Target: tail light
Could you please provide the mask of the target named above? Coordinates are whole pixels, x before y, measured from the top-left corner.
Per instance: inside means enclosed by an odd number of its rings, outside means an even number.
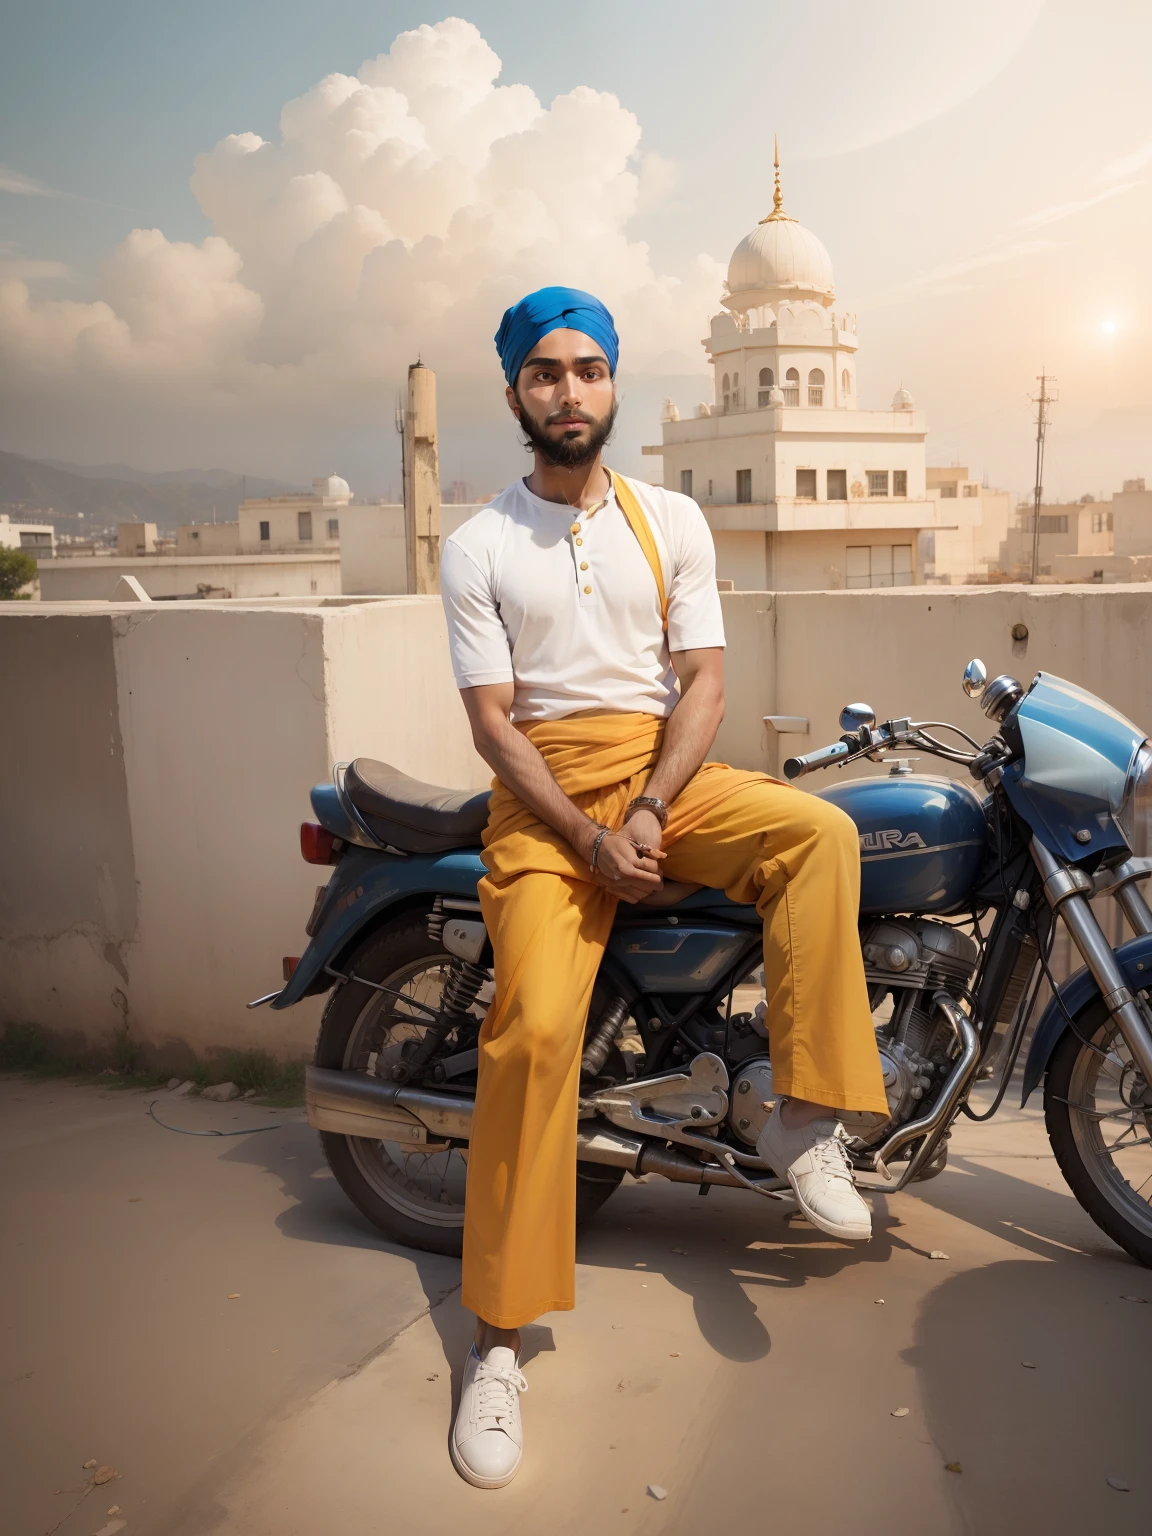
[[[300,843],[301,855],[305,861],[315,865],[328,865],[335,862],[334,853],[337,839],[334,834],[319,824],[304,821],[300,826]]]

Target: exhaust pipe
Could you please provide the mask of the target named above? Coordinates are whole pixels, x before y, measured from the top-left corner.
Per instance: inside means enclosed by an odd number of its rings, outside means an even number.
[[[449,1139],[466,1140],[470,1138],[473,1101],[455,1095],[386,1082],[363,1073],[337,1071],[310,1066],[306,1068],[305,1095],[308,1124],[320,1131],[399,1143],[412,1146],[426,1146]],[[654,1173],[675,1182],[745,1188],[744,1182],[723,1167],[705,1165],[679,1151],[596,1122],[586,1122],[577,1128],[577,1159],[622,1168],[634,1175]]]

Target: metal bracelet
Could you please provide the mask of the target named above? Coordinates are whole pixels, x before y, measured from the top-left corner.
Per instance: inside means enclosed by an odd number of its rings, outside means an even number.
[[[666,827],[669,812],[667,803],[660,798],[649,796],[639,796],[632,799],[628,804],[625,811],[625,821],[633,810],[644,809],[650,810],[659,822],[662,830]]]
[[[590,856],[590,872],[597,873],[598,857],[600,847],[604,839],[609,833],[609,827],[602,826],[598,832],[593,844]]]

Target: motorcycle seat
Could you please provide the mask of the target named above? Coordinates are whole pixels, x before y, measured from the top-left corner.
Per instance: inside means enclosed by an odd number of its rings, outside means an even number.
[[[488,818],[489,791],[461,791],[422,782],[383,762],[359,757],[350,764],[345,775],[345,791],[371,831],[384,843],[411,854],[436,854],[478,846]]]

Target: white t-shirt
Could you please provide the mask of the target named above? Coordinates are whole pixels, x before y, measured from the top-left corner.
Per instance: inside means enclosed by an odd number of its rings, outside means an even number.
[[[614,495],[592,513],[537,498],[520,480],[514,483],[449,536],[444,546],[439,576],[456,682],[462,688],[514,681],[513,722],[556,719],[588,709],[670,715],[678,696],[669,652],[725,645],[712,537],[700,508],[687,496],[629,481],[645,511],[659,553],[668,601],[668,635],[664,635],[654,574]]]

